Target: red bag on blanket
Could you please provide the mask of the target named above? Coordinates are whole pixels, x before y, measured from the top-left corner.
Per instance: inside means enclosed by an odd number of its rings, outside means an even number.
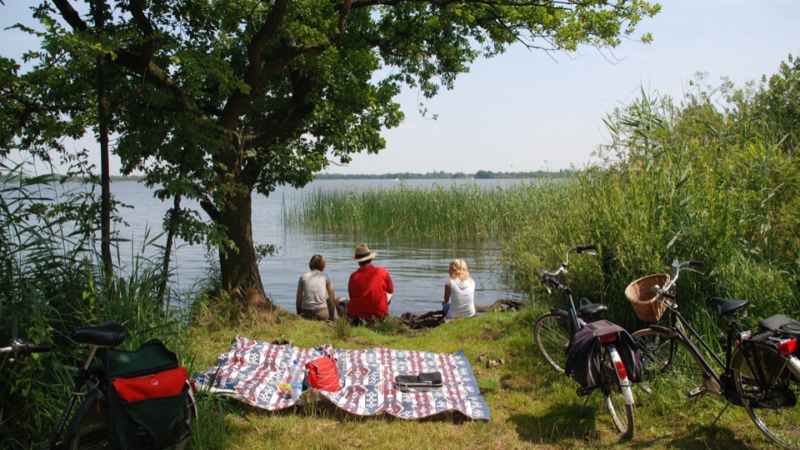
[[[187,371],[182,366],[174,369],[163,371],[153,375],[124,379],[126,378],[118,378],[111,382],[120,398],[126,402],[131,402],[145,399],[172,396],[180,394],[187,379]]]
[[[340,384],[338,370],[335,362],[327,356],[323,356],[308,363],[304,366],[309,370],[308,378],[310,386],[315,389],[333,392],[340,390]]]

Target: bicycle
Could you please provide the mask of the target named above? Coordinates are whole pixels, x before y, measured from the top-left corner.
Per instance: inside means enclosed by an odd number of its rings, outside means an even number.
[[[78,343],[92,345],[88,357],[76,376],[74,389],[49,442],[48,449],[57,450],[119,449],[109,436],[110,431],[133,432],[141,435],[146,432],[141,428],[130,430],[130,425],[123,423],[112,412],[112,401],[119,401],[117,393],[109,388],[110,376],[124,372],[124,363],[137,360],[136,352],[124,352],[115,350],[126,338],[127,332],[123,326],[111,321],[98,326],[77,328],[72,333],[72,339]],[[181,450],[186,446],[192,425],[197,416],[193,387],[187,380],[180,395],[186,398],[178,407],[179,411],[174,417],[168,416],[166,420],[177,421],[182,434],[170,438],[174,449]],[[23,363],[25,357],[33,353],[51,351],[50,344],[34,344],[14,339],[8,347],[0,347],[0,355],[15,355],[7,360],[13,363]],[[174,354],[160,358],[149,355],[139,356],[139,360],[149,359],[149,367],[137,368],[138,372],[131,372],[125,375],[137,376],[156,371],[170,361]],[[70,420],[71,414],[81,396],[85,398]],[[160,341],[154,340],[144,344],[162,345]],[[116,359],[109,351],[124,356]],[[58,441],[66,428],[64,441]],[[104,364],[94,362],[97,356]],[[155,408],[164,401],[157,404],[146,404]]]
[[[745,318],[749,301],[711,297],[708,302],[719,318],[727,321],[724,357],[717,354],[678,310],[677,297],[672,293],[682,270],[699,271],[687,267],[703,265],[698,261],[676,261],[672,265],[675,271],[674,277],[663,286],[653,285],[650,291],[655,295],[647,303],[661,312],[650,318],[658,322],[665,311],[669,316],[669,325],[663,326],[653,323],[647,328],[634,332],[633,337],[645,354],[644,383],[651,384],[663,381],[678,384],[678,389],[685,389],[689,398],[696,400],[707,394],[725,399],[727,403],[711,425],[716,423],[731,404],[744,407],[752,421],[765,436],[786,449],[800,449],[800,408],[796,408],[800,385],[800,361],[797,357],[797,338],[800,334],[800,323],[785,316],[775,315],[759,323],[760,332],[755,336],[740,326],[740,321]],[[720,367],[721,371],[714,370],[712,363]]]
[[[626,367],[616,347],[622,329],[608,321],[602,320],[602,314],[608,310],[605,305],[593,303],[583,297],[580,302],[580,308],[576,309],[567,277],[570,253],[592,252],[597,249],[597,245],[578,245],[566,250],[564,261],[558,270],[551,272],[544,270],[540,272],[541,281],[552,295],[552,288],[563,292],[566,302],[566,310],[554,309],[538,317],[534,326],[534,339],[538,348],[548,363],[558,371],[566,373],[570,362],[570,350],[575,342],[576,336],[583,330],[595,333],[587,339],[599,342],[599,354],[572,355],[572,359],[599,357],[599,372],[595,386],[582,386],[578,390],[578,394],[587,396],[584,407],[589,399],[589,395],[599,388],[603,394],[605,402],[615,426],[624,437],[629,438],[634,435],[634,400]],[[589,330],[586,324],[602,324],[606,328]],[[559,276],[564,276],[564,284],[558,280]]]

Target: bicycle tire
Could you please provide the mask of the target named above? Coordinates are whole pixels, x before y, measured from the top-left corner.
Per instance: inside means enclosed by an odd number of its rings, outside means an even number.
[[[731,366],[737,391],[742,397],[742,403],[752,421],[767,438],[787,449],[800,449],[800,407],[797,403],[800,392],[800,371],[774,349],[766,346],[755,346],[747,352],[759,352],[758,358],[748,358],[740,348],[733,354]],[[766,380],[760,380],[759,373],[764,373]],[[758,366],[765,372],[759,372]]]
[[[628,404],[625,400],[617,373],[611,358],[608,354],[606,348],[602,346],[601,362],[602,360],[602,383],[601,390],[603,393],[606,406],[612,418],[613,423],[623,438],[633,438],[635,426],[634,409],[634,404]],[[628,385],[625,389],[631,389]]]
[[[542,355],[551,366],[558,371],[563,373],[565,369],[567,357],[567,350],[570,340],[570,330],[569,319],[553,312],[549,312],[538,317],[534,326],[534,337],[536,345]]]
[[[106,420],[105,401],[99,401],[96,393],[90,393],[75,414],[69,425],[64,441],[64,445],[59,448],[66,450],[117,450],[116,446],[109,441],[106,430]],[[185,417],[190,430],[196,416],[196,412],[193,395],[188,395],[185,407],[186,411]],[[187,443],[188,437],[168,448],[176,450],[183,450]]]
[[[690,346],[680,337],[673,336],[663,331],[650,328],[635,331],[632,336],[637,345],[644,353],[643,357],[644,369],[642,375],[643,389],[646,393],[650,389],[668,385],[668,389],[687,395],[698,388],[705,388],[710,377],[706,374]]]

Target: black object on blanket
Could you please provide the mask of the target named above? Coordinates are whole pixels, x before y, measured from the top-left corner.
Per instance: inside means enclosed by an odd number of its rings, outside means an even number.
[[[443,384],[441,372],[432,372],[430,373],[421,373],[417,375],[399,375],[395,377],[395,388],[404,392],[409,392],[413,391],[420,392],[427,392],[442,387]]]

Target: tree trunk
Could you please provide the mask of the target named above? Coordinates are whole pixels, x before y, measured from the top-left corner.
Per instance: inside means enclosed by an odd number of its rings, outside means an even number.
[[[97,59],[97,93],[98,121],[99,127],[98,134],[101,156],[101,253],[106,276],[110,277],[113,272],[113,262],[111,248],[111,219],[109,141],[109,116],[107,111],[106,94],[105,57],[100,55]],[[97,28],[101,30],[104,26],[103,3],[93,2],[91,6],[92,12]]]
[[[270,308],[274,306],[266,296],[258,268],[252,233],[252,190],[248,189],[246,193],[238,191],[233,193],[226,199],[229,203],[219,216],[219,223],[227,229],[227,236],[236,246],[238,250],[220,250],[220,264],[222,283],[223,287],[227,289],[247,306],[256,306]]]

